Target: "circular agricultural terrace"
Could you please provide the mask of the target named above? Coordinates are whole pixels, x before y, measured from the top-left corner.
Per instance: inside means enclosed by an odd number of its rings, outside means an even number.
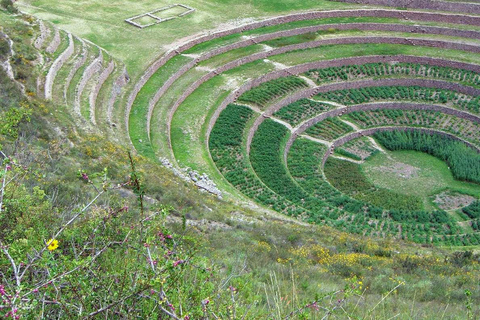
[[[125,122],[132,143],[139,153],[152,158],[165,157],[179,167],[188,167],[208,174],[222,190],[236,198],[247,199],[274,210],[309,222],[329,225],[342,230],[374,236],[400,238],[422,243],[435,243],[451,245],[480,245],[479,214],[474,207],[480,195],[480,16],[464,15],[465,8],[476,9],[456,1],[441,7],[446,12],[425,12],[418,9],[371,9],[324,11],[288,15],[204,35],[182,44],[156,60],[136,84],[127,100]],[[442,201],[446,199],[457,204],[444,207]]]

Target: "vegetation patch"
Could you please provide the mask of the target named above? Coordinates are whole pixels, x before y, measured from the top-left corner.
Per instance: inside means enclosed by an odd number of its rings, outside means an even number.
[[[274,99],[285,95],[300,88],[306,87],[308,86],[305,80],[294,76],[285,77],[277,79],[266,82],[246,92],[239,97],[240,102],[252,103],[261,107],[265,107],[265,105]]]
[[[389,132],[377,132],[374,136],[380,143],[388,149],[393,151],[400,150],[411,150],[424,152],[434,156],[447,163],[455,179],[472,182],[480,184],[480,155],[477,150],[472,149],[464,144],[449,137],[444,137],[437,134],[430,134],[417,131],[391,131]]]

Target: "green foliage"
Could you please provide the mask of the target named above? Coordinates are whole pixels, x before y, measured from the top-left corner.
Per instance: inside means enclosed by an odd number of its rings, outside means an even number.
[[[480,85],[480,75],[472,71],[461,69],[457,69],[446,67],[434,66],[426,64],[404,63],[382,63],[372,63],[361,65],[348,65],[336,67],[329,67],[321,69],[313,69],[306,72],[306,76],[312,78],[317,84],[335,81],[344,81],[362,78],[383,78],[393,76],[403,76],[440,79],[464,83],[468,85],[476,86]]]
[[[242,142],[242,138],[247,125],[248,120],[253,116],[253,111],[246,106],[229,105],[220,115],[211,133],[209,144],[212,157],[217,167],[226,179],[235,187],[248,197],[264,205],[272,207],[274,210],[292,215],[298,215],[306,210],[296,207],[282,196],[276,194],[262,182],[258,178],[252,169],[248,160],[244,155],[245,151]]]
[[[14,5],[13,1],[11,0],[2,0],[0,4],[0,5],[10,13],[17,13],[18,11]]]
[[[456,179],[480,183],[480,155],[474,150],[461,142],[448,137],[441,136],[437,134],[430,134],[417,131],[386,131],[384,132],[378,132],[374,135],[377,140],[389,150],[412,150],[424,152],[432,155],[446,162],[451,169],[453,175]]]
[[[306,82],[302,79],[298,77],[292,76],[281,78],[273,80],[263,83],[257,87],[255,87],[241,95],[238,100],[241,102],[252,103],[256,104],[260,106],[264,106],[274,99],[287,94],[300,88],[308,86]]]
[[[328,118],[308,128],[305,132],[311,136],[329,141],[334,140],[348,133],[353,131],[353,128],[341,120],[336,117],[332,118]]]
[[[341,191],[358,199],[386,209],[413,210],[419,210],[423,208],[421,198],[397,193],[381,188],[376,187],[366,179],[361,170],[360,165],[352,162],[330,158],[325,165],[325,174],[328,180],[333,186]],[[397,221],[403,221],[400,219],[394,219]]]
[[[15,139],[18,137],[18,132],[19,126],[22,122],[26,122],[30,121],[31,110],[28,108],[28,104],[23,104],[15,108],[11,108],[4,112],[0,112],[2,115],[2,120],[0,120],[0,134]]]
[[[475,219],[480,218],[480,201],[477,200],[477,201],[472,202],[471,204],[466,207],[462,208],[462,212],[463,212],[468,215],[471,219]],[[477,229],[479,228],[474,228]]]
[[[286,121],[293,126],[299,125],[302,121],[312,117],[316,115],[330,110],[334,108],[334,106],[308,99],[300,99],[282,108],[278,111],[274,113],[274,116]]]
[[[476,113],[479,113],[480,103],[479,105],[480,97],[472,97],[457,93],[452,91],[434,88],[428,88],[416,86],[380,86],[376,87],[370,87],[355,89],[351,89],[332,91],[318,94],[315,99],[327,100],[347,105],[351,105],[360,104],[377,101],[390,101],[394,100],[403,101],[413,101],[431,103],[453,104],[454,107]]]

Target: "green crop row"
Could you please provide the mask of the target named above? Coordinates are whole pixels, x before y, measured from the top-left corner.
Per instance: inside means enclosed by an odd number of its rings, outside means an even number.
[[[348,133],[353,131],[353,128],[339,119],[337,118],[329,118],[317,123],[306,130],[307,134],[317,138],[322,139],[329,141],[336,139]]]
[[[297,89],[308,86],[304,79],[293,76],[286,77],[277,79],[266,82],[244,93],[239,97],[238,101],[247,103],[251,103],[262,107],[274,99],[287,94]]]
[[[249,107],[234,105],[229,105],[220,115],[212,129],[209,142],[210,151],[214,162],[227,181],[248,197],[279,212],[291,215],[299,215],[305,211],[301,208],[294,206],[287,200],[272,191],[259,180],[251,169],[248,158],[244,157],[245,151],[242,145],[242,138],[249,119],[253,116],[254,112]]]
[[[414,77],[426,77],[454,81],[476,86],[480,85],[480,74],[475,72],[463,69],[458,69],[446,67],[434,66],[426,64],[404,63],[386,63],[381,62],[377,63],[371,63],[360,65],[347,65],[343,66],[309,70],[305,75],[313,80],[318,84],[322,83],[338,81],[346,81],[361,78],[382,77],[396,75],[404,75]]]
[[[370,87],[355,89],[340,90],[327,92],[316,95],[315,99],[332,101],[346,105],[352,105],[378,101],[389,101],[393,100],[408,101],[418,101],[430,103],[440,103],[444,104],[449,103],[460,109],[465,109],[472,112],[478,113],[480,105],[479,103],[480,97],[473,97],[461,94],[448,90],[415,86],[381,86],[377,87]]]
[[[478,144],[480,140],[480,124],[451,115],[445,114],[440,112],[424,110],[393,110],[387,109],[385,110],[359,111],[352,112],[348,116],[354,123],[363,128],[368,128],[382,126],[419,126],[429,128],[433,128],[448,132],[461,137],[474,143]]]
[[[282,108],[278,111],[274,113],[274,116],[283,120],[294,126],[299,124],[303,121],[316,115],[330,110],[336,107],[335,106],[323,103],[308,99],[301,99]]]

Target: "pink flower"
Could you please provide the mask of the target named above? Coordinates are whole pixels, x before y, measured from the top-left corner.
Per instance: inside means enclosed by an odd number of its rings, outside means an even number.
[[[190,320],[190,318],[187,314],[184,318],[184,320]]]
[[[185,262],[183,261],[185,260],[177,260],[179,261],[175,261],[173,264],[174,268],[175,267]]]
[[[84,180],[89,180],[89,178],[87,174],[86,173],[82,173],[81,175]]]
[[[7,171],[11,170],[11,166],[10,165],[6,165],[6,167],[5,167]]]

